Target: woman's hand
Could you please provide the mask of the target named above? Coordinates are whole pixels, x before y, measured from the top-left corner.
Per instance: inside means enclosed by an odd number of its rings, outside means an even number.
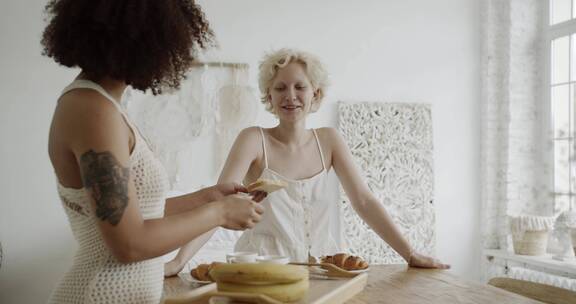
[[[412,253],[409,259],[408,260],[408,264],[410,267],[423,268],[449,269],[451,265],[441,263],[439,260],[434,258],[416,253]]]
[[[252,191],[254,192],[250,192],[251,197],[252,195],[252,200],[256,202],[260,202],[266,197],[268,193],[264,191]]]
[[[243,230],[252,228],[259,222],[264,211],[263,207],[258,203],[245,196],[237,195],[229,195],[215,203],[220,204],[220,209],[222,216],[222,220],[220,226],[227,229],[236,230]]]
[[[223,199],[225,196],[240,193],[246,193],[247,189],[242,185],[235,183],[222,183],[209,187],[203,188],[195,192],[175,197],[168,198],[166,201],[165,212],[165,216],[169,216],[189,211],[209,203]]]
[[[203,189],[205,198],[207,202],[217,201],[222,199],[226,196],[239,193],[248,193],[247,189],[243,186],[239,184],[235,183],[223,183],[221,184],[217,184],[213,186]]]

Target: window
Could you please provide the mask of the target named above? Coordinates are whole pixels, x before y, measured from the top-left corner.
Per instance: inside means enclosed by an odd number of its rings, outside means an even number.
[[[576,143],[575,139],[576,131],[576,6],[576,0],[550,0],[549,13],[549,22],[546,30],[549,55],[548,83],[554,150],[554,176],[555,212],[570,209],[576,210]]]

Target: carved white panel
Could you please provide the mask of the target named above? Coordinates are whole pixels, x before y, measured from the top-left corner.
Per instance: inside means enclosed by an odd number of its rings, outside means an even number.
[[[433,202],[433,185],[432,124],[430,106],[421,104],[367,103],[346,103],[340,102],[338,107],[339,113],[339,129],[348,145],[357,165],[360,169],[369,187],[377,199],[382,203],[397,225],[415,249],[425,254],[433,254],[435,250],[435,222]],[[363,222],[353,209],[346,194],[341,190],[341,209],[344,221],[344,236],[350,251],[367,259],[369,263],[378,264],[403,263],[403,259]]]

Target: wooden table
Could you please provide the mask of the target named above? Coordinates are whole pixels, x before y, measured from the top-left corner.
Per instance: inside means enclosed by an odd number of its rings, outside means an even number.
[[[379,303],[400,303],[405,304],[419,303],[468,303],[472,304],[481,303],[533,304],[542,302],[533,300],[484,284],[467,281],[456,276],[445,270],[433,270],[409,268],[403,265],[372,265],[369,274],[368,283],[364,291],[346,303],[356,304]]]
[[[535,304],[540,302],[484,284],[467,281],[459,278],[448,271],[408,268],[404,265],[372,265],[369,273],[368,284],[364,290],[347,303],[354,304],[385,303],[401,304],[442,303],[467,303],[471,304],[482,303]],[[177,277],[166,279],[164,285],[165,294],[172,295],[180,293],[190,289],[189,285]]]

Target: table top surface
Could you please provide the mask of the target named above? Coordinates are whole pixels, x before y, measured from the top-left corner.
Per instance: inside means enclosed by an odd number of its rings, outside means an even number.
[[[508,292],[489,285],[465,280],[445,270],[435,270],[412,268],[402,265],[372,265],[369,272],[367,285],[364,290],[345,303],[357,304],[380,303],[460,303],[482,303],[535,304],[541,302]],[[177,277],[165,279],[164,288],[165,295],[174,295],[191,290],[190,284]]]

